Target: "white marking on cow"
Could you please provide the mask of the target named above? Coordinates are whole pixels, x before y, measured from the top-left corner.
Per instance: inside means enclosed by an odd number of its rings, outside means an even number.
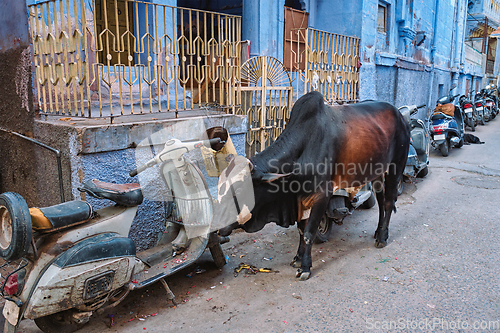
[[[304,220],[309,218],[310,217],[311,209],[312,208],[308,209],[303,212],[301,220]]]
[[[252,215],[250,212],[249,207],[248,209],[247,205],[243,205],[243,206],[240,213],[239,213],[237,217],[237,221],[240,225],[244,224],[251,219]]]

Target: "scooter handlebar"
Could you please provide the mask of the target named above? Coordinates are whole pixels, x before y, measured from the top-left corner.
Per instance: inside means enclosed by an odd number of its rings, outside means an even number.
[[[145,164],[129,172],[130,177],[134,177],[139,173],[140,173],[156,164],[156,160],[155,162],[154,159]]]
[[[140,166],[137,168],[129,172],[130,177],[134,177],[138,174],[162,161],[161,156],[166,154],[167,152],[163,151],[145,164]],[[183,142],[188,151],[194,148],[198,148],[203,145],[208,146],[212,146],[217,144],[223,142],[220,138],[212,138],[214,139],[195,141],[187,142]]]
[[[422,105],[419,105],[415,108],[419,109],[422,108],[426,106],[426,104],[420,104]]]

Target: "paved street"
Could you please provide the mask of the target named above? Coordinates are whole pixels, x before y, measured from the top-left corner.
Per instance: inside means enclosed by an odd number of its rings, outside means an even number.
[[[405,184],[404,192],[397,203],[398,211],[391,220],[389,245],[382,249],[375,249],[373,236],[378,216],[376,207],[366,211],[359,210],[345,220],[343,226],[336,226],[330,242],[313,247],[313,269],[311,278],[303,283],[294,279],[295,269],[289,266],[298,245],[298,232],[295,226],[287,230],[271,224],[257,234],[235,233],[223,247],[231,262],[220,271],[215,268],[207,251],[197,264],[167,280],[180,305],[175,308],[168,304],[160,284],[133,293],[114,310],[92,317],[91,322],[81,331],[90,332],[167,332],[177,330],[184,332],[365,332],[474,331],[474,327],[500,330],[500,257],[499,252],[500,154],[500,118],[480,127],[474,134],[487,143],[483,145],[467,145],[460,149],[453,149],[446,159],[434,151],[431,156],[429,175],[425,179]],[[280,271],[247,275],[243,272],[235,277],[232,270],[241,262]],[[33,322],[26,319],[21,325],[20,332],[39,332]],[[185,275],[198,267],[206,271],[189,278]],[[115,324],[110,328],[111,314]]]

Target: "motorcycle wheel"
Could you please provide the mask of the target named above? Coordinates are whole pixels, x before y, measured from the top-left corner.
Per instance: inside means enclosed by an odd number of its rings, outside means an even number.
[[[0,195],[0,256],[7,261],[16,260],[25,256],[29,249],[31,244],[32,234],[32,225],[28,205],[22,196],[13,192],[7,192]]]
[[[471,119],[469,122],[469,127],[470,127],[472,132],[475,132],[475,124],[474,120]]]
[[[363,203],[360,207],[364,209],[368,209],[372,208],[375,204],[376,202],[376,198],[373,192],[373,190],[369,198],[364,202]]]
[[[210,247],[209,248],[211,254],[215,264],[217,268],[221,269],[227,263],[222,248],[220,244],[217,244]]]
[[[447,157],[449,154],[449,144],[448,140],[445,140],[444,143],[441,144],[439,148],[441,153],[443,157]]]
[[[426,166],[418,172],[417,176],[418,178],[422,178],[426,176],[428,173],[428,166]]]
[[[332,228],[332,219],[330,218],[325,214],[324,214],[319,224],[315,239],[314,238],[314,243],[318,244],[326,242],[329,238],[331,234]]]
[[[481,125],[485,125],[484,117],[484,113],[483,113],[480,119],[479,124]]]
[[[41,330],[46,333],[71,333],[76,331],[82,328],[86,324],[79,324],[75,322],[70,319],[75,310],[70,309],[65,311],[60,312],[46,316],[34,319],[36,326]]]

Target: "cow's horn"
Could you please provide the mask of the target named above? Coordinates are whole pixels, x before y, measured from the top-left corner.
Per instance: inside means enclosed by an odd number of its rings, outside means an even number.
[[[283,177],[286,177],[292,174],[292,173],[281,174],[277,173],[265,173],[262,177],[262,181],[268,182],[272,182]]]

